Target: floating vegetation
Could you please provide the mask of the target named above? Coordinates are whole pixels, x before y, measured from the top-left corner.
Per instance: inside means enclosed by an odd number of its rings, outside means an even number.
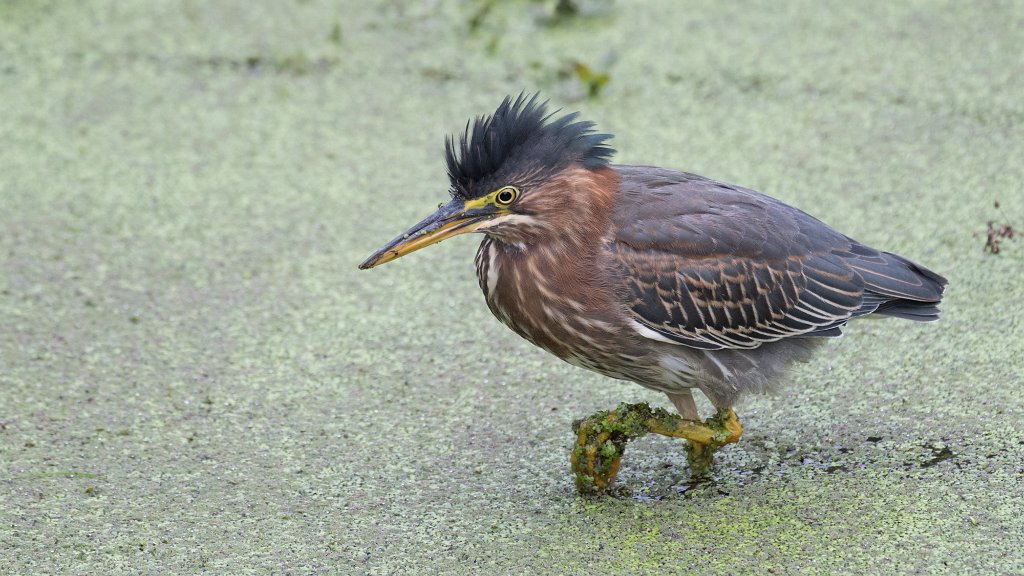
[[[610,0],[557,0],[552,4],[546,0],[541,0],[545,5],[545,9],[537,18],[538,23],[548,26],[557,26],[588,19],[602,18],[612,13],[614,3]]]
[[[336,21],[333,26],[328,36],[328,40],[333,44],[340,45],[342,42],[343,35],[342,30],[340,23]]]
[[[567,75],[572,76],[581,84],[586,92],[586,98],[596,98],[611,79],[610,74],[606,71],[597,70],[586,64],[578,60],[573,60],[568,63],[568,71]]]
[[[469,30],[474,32],[480,29],[486,18],[490,14],[497,3],[497,0],[484,0],[471,12],[467,22]]]

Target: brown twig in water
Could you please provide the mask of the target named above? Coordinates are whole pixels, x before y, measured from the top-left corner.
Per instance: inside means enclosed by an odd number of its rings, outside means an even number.
[[[999,224],[992,220],[987,222],[987,228],[985,232],[986,238],[986,242],[983,249],[992,254],[999,254],[1001,250],[1001,243],[1003,239],[1012,239],[1021,233],[1010,225],[1005,223]],[[994,207],[1002,213],[1000,201],[994,200]],[[977,232],[973,236],[979,236]]]

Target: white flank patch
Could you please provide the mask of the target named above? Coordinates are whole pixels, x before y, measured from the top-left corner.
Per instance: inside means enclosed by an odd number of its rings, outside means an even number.
[[[629,319],[629,324],[637,333],[646,338],[657,341],[672,344],[679,344],[654,330],[647,327],[633,319]]]

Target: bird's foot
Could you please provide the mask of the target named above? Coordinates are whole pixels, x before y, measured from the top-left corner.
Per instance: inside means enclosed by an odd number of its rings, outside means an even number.
[[[724,409],[704,421],[704,426],[715,433],[706,441],[701,438],[689,438],[686,444],[688,459],[692,478],[697,481],[709,478],[715,452],[723,445],[737,442],[742,434],[742,428],[735,413],[732,409]]]
[[[696,478],[708,473],[715,450],[723,445],[737,441],[743,431],[734,412],[730,409],[720,411],[704,422],[686,419],[662,409],[651,409],[647,403],[631,404],[622,403],[613,411],[602,411],[574,423],[573,429],[578,435],[571,457],[571,463],[578,491],[584,494],[596,494],[604,492],[612,485],[619,470],[621,459],[628,441],[652,433],[687,439],[690,464]]]
[[[627,442],[648,432],[645,423],[651,411],[647,403],[630,405],[622,403],[613,411],[602,411],[573,423],[573,429],[577,436],[577,441],[571,455],[571,465],[574,473],[577,490],[582,494],[597,494],[606,491],[614,481],[619,469],[621,459]]]

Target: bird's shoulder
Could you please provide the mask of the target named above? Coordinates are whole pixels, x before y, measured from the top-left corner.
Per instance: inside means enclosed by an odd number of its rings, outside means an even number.
[[[701,259],[718,255],[744,256],[765,260],[782,258],[806,252],[850,247],[850,239],[803,211],[757,191],[680,171],[644,166],[617,166],[620,183],[612,218],[616,232],[614,241],[642,250],[652,250]]]

